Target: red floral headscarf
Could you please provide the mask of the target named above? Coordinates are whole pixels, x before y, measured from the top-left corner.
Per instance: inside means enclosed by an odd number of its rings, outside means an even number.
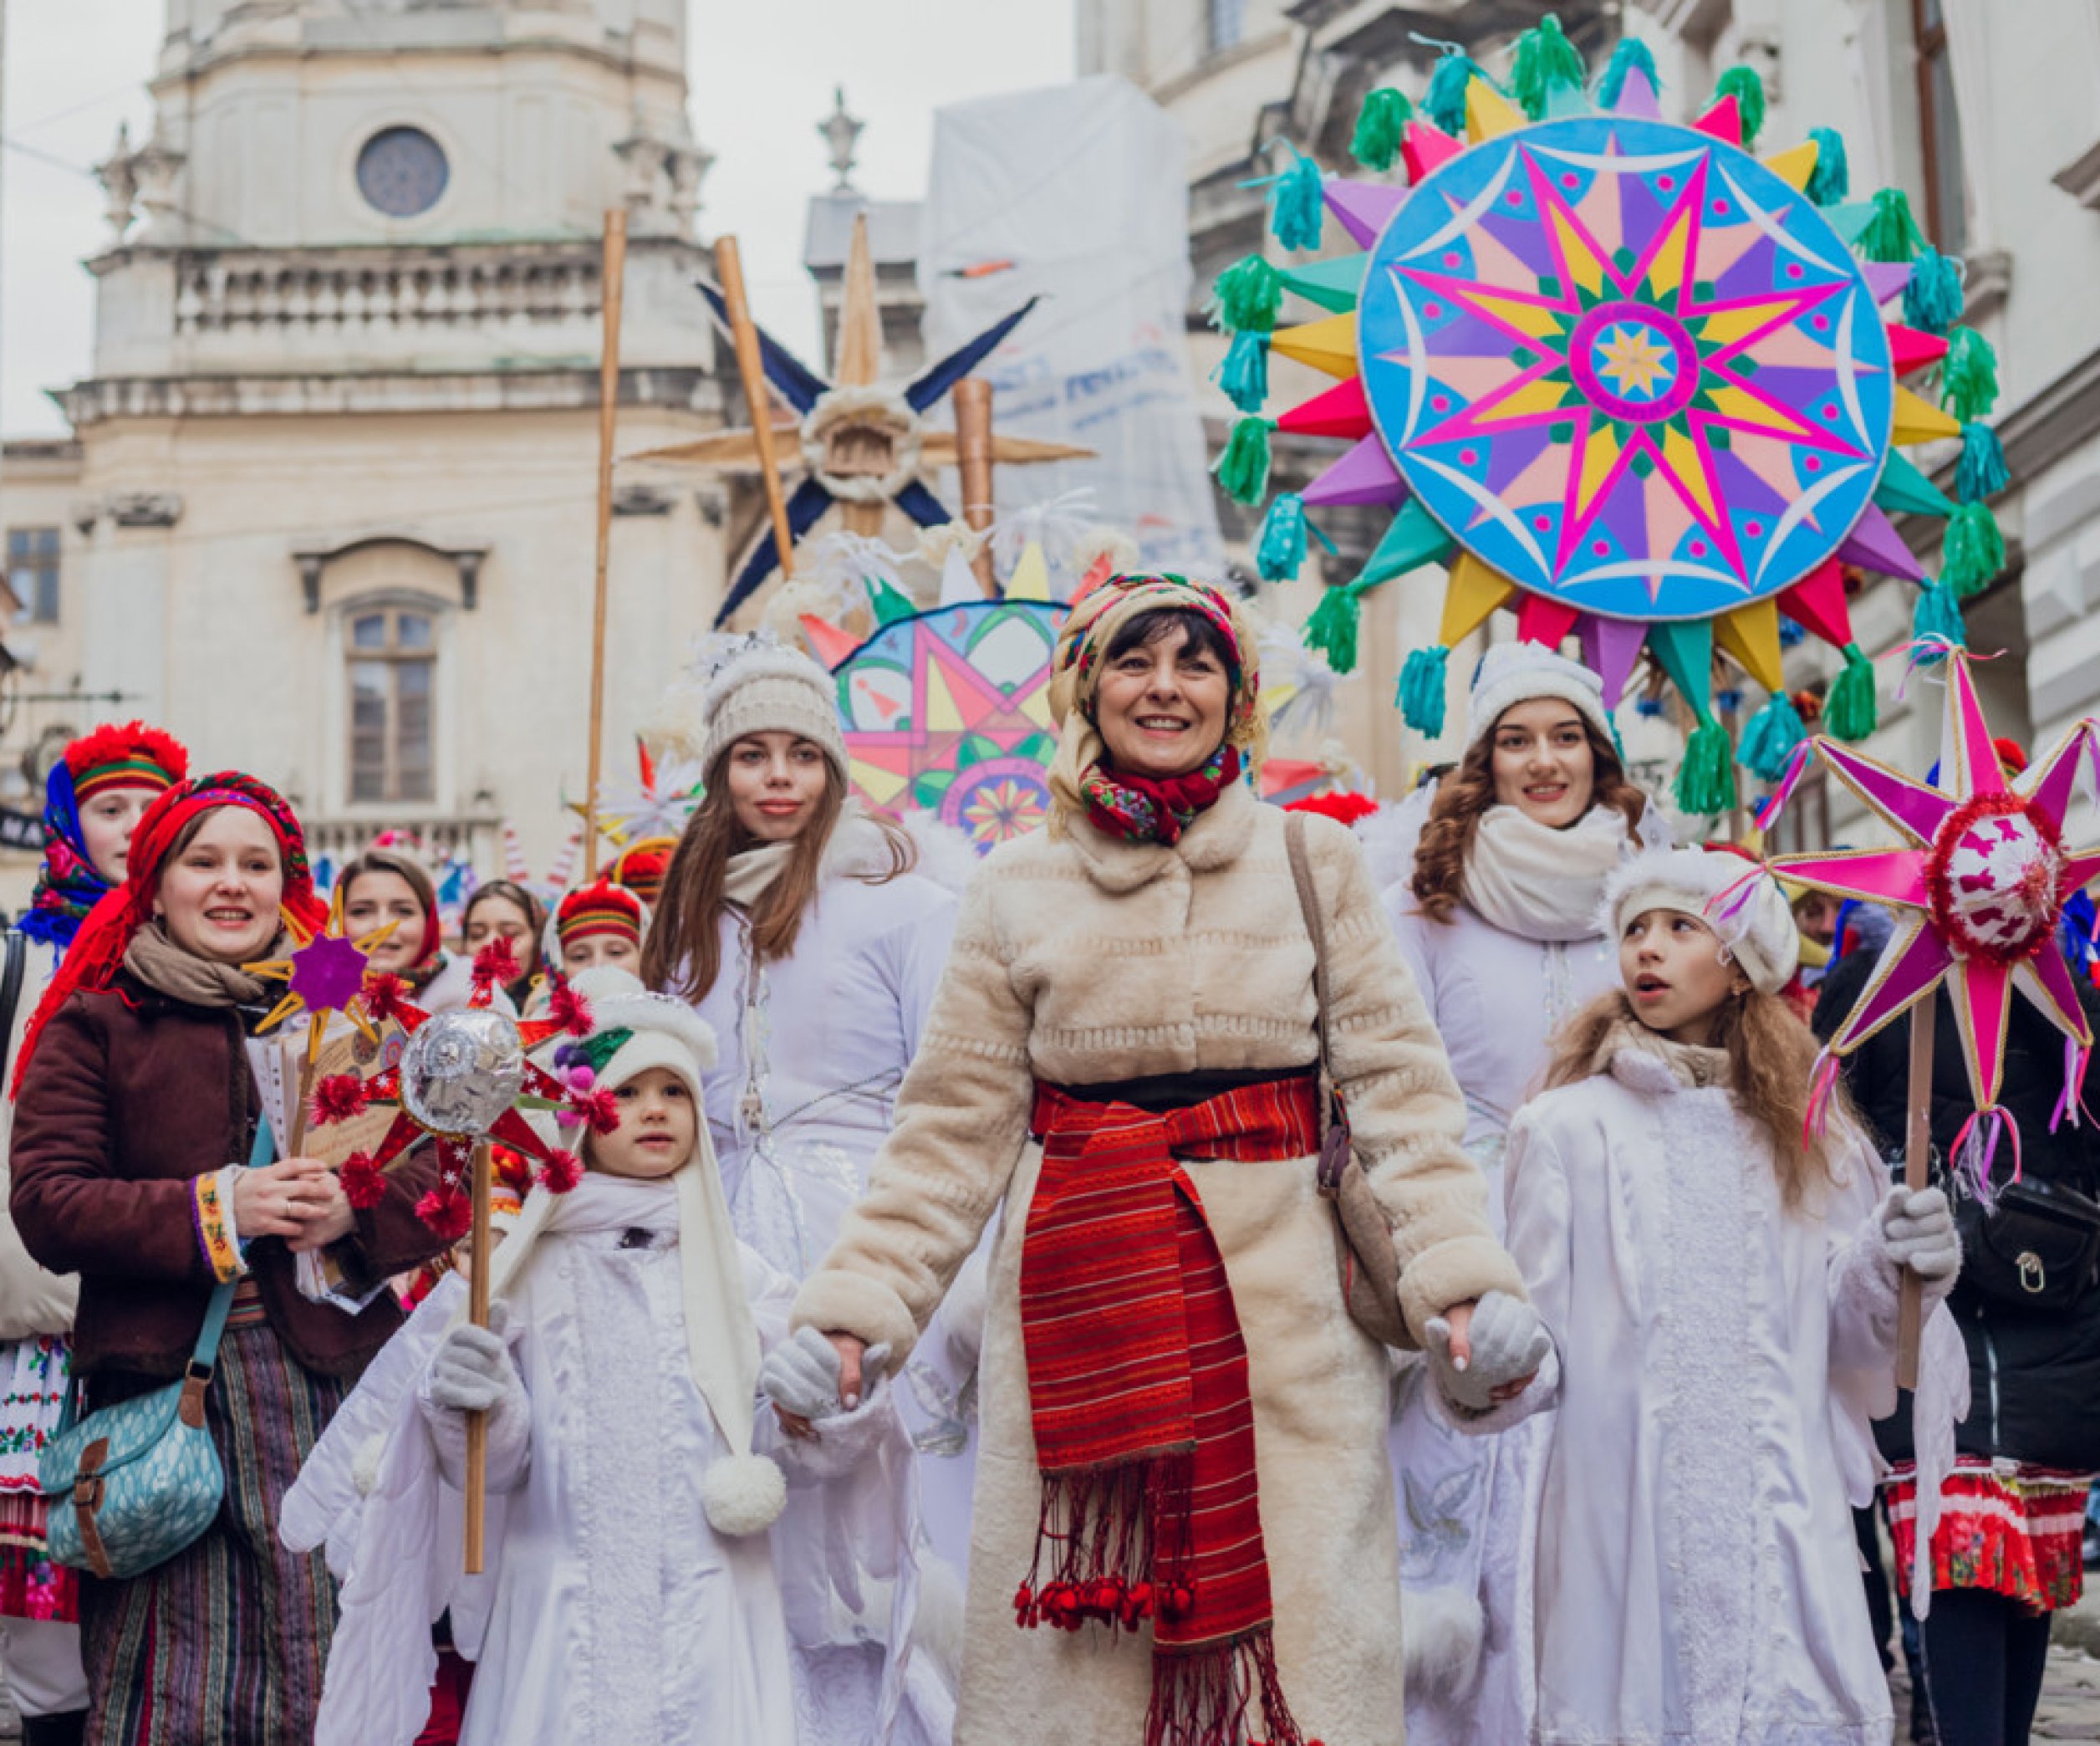
[[[229,806],[247,809],[265,819],[277,840],[285,874],[280,906],[301,924],[318,932],[326,927],[327,911],[314,893],[302,828],[288,805],[277,792],[253,777],[237,772],[220,772],[176,784],[162,793],[144,813],[130,842],[125,882],[104,893],[86,918],[25,1031],[10,1095],[18,1095],[43,1026],[75,991],[101,992],[112,985],[135,933],[150,921],[166,860],[186,826],[206,814]]]

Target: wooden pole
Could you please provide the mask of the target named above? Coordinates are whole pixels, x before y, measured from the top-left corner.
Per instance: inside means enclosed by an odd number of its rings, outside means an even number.
[[[486,1329],[489,1324],[491,1246],[490,1227],[492,1162],[489,1144],[486,1139],[476,1142],[471,1153],[471,1223],[470,1237],[470,1320],[475,1327]],[[464,1567],[466,1575],[480,1575],[484,1569],[487,1479],[487,1412],[477,1410],[467,1416]]]
[[[1904,1182],[1906,1188],[1914,1192],[1929,1187],[1930,1119],[1937,1000],[1937,991],[1914,1006],[1910,1014],[1910,1044],[1907,1090],[1908,1110]],[[1923,1306],[1922,1280],[1916,1272],[1906,1267],[1901,1277],[1898,1338],[1897,1381],[1899,1389],[1915,1390],[1919,1375]]]
[[[588,759],[588,787],[584,827],[585,881],[595,879],[598,862],[598,813],[600,789],[614,437],[619,394],[621,322],[628,217],[623,207],[605,212],[602,258],[603,312],[596,549]],[[478,1534],[478,1514],[474,1514],[470,1534]]]
[[[779,568],[784,579],[793,576],[793,544],[777,462],[772,419],[772,403],[764,373],[759,335],[750,313],[737,239],[726,236],[718,238],[715,246],[716,265],[730,322],[736,361],[749,410],[764,492],[775,540]]]
[[[983,377],[970,376],[957,382],[952,394],[964,518],[968,526],[983,534],[989,532],[994,519],[991,401],[992,385]],[[986,597],[996,597],[997,587],[988,539],[982,544],[971,566]]]

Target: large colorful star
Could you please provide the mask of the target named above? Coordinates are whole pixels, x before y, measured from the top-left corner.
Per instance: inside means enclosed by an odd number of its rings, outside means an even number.
[[[2094,729],[2081,722],[2048,754],[2010,780],[2004,774],[1964,655],[1946,660],[1947,707],[1937,783],[1917,781],[1826,738],[1812,743],[1827,767],[1902,838],[1901,846],[1780,856],[1771,865],[1783,877],[1838,895],[1890,906],[1899,911],[1899,924],[1853,1009],[1830,1040],[1832,1053],[1844,1055],[1948,982],[1952,994],[1974,1100],[1980,1111],[1995,1107],[2001,1089],[2011,993],[2016,988],[2079,1049],[2090,1049],[2093,1039],[2056,930],[2065,901],[2100,874],[2100,845],[2072,850],[2063,846],[2062,825]]]

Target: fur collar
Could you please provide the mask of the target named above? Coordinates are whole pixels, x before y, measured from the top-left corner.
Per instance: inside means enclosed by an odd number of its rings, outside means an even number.
[[[1155,878],[1177,858],[1196,873],[1215,871],[1236,861],[1251,844],[1263,808],[1243,780],[1229,784],[1214,804],[1195,818],[1175,845],[1127,841],[1103,832],[1082,819],[1070,821],[1064,835],[1090,877],[1104,890],[1117,894],[1134,890]]]
[[[1674,1095],[1679,1091],[1726,1088],[1730,1079],[1730,1062],[1725,1049],[1679,1043],[1664,1037],[1629,1016],[1618,1020],[1600,1041],[1592,1061],[1593,1074],[1607,1073],[1634,1093],[1652,1099]]]

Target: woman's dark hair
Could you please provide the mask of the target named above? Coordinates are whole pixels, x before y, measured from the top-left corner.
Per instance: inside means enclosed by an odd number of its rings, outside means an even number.
[[[1241,678],[1241,666],[1227,636],[1212,620],[1202,614],[1185,608],[1165,607],[1139,612],[1119,628],[1102,656],[1104,666],[1132,651],[1159,642],[1178,630],[1183,639],[1176,652],[1187,652],[1192,649],[1211,655],[1226,671],[1232,690],[1236,692]]]

